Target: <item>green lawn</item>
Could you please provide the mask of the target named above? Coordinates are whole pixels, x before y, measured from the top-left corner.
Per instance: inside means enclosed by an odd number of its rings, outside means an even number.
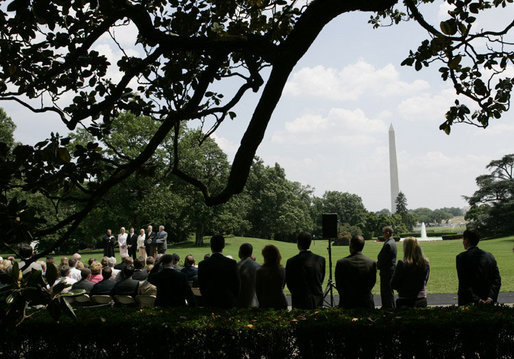
[[[458,283],[455,262],[456,255],[463,251],[462,240],[457,240],[445,241],[422,242],[421,245],[431,264],[431,274],[427,289],[428,293],[456,293]],[[502,286],[501,291],[514,291],[514,254],[513,250],[514,236],[479,242],[479,247],[492,253],[497,260],[502,280]],[[238,250],[241,243],[248,242],[253,245],[257,261],[262,263],[261,249],[267,244],[275,244],[280,250],[282,257],[282,264],[285,265],[286,260],[295,255],[298,251],[295,244],[254,238],[227,237],[224,254],[231,255],[234,259],[238,259]],[[196,259],[198,263],[206,253],[211,252],[208,244],[203,247],[195,247],[192,241],[168,246],[168,253],[176,253],[180,255],[182,261],[186,254],[192,254]],[[311,247],[312,251],[327,258],[327,273],[325,283],[328,279],[328,259],[327,242],[322,240],[314,241]],[[367,241],[364,250],[364,254],[375,259],[383,243]],[[348,247],[333,247],[333,269],[337,260],[349,254]],[[82,251],[82,261],[87,262],[88,258],[93,257],[99,260],[102,256],[102,250]],[[403,253],[400,242],[398,245],[398,259],[402,258]],[[379,292],[378,282],[374,289],[374,294]],[[116,259],[120,259],[118,252]],[[0,255],[4,258],[8,255]],[[60,261],[58,256],[56,262]]]

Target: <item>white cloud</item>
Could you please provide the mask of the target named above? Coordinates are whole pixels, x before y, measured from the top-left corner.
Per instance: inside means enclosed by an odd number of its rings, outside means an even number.
[[[313,67],[305,67],[294,73],[286,86],[284,91],[286,95],[297,97],[312,97],[340,101],[356,101],[364,94],[369,95],[370,93],[381,97],[400,96],[428,89],[431,86],[424,80],[415,80],[411,83],[400,80],[400,76],[394,65],[388,64],[381,68],[377,68],[363,60],[359,60],[357,63],[346,66],[341,69],[330,68],[320,65]]]
[[[271,140],[272,143],[285,144],[319,144],[336,143],[345,146],[359,145],[373,143],[376,141],[375,137],[377,133],[381,134],[386,132],[386,124],[380,119],[369,119],[361,109],[351,110],[336,108],[332,108],[326,116],[315,114],[306,114],[295,119],[295,120],[285,123],[284,130],[273,133]]]
[[[232,159],[237,151],[238,147],[233,143],[227,139],[218,135],[215,133],[211,135],[211,137],[218,145],[228,157],[230,159]]]
[[[407,98],[399,103],[398,108],[399,114],[404,118],[411,121],[432,121],[435,119],[442,119],[444,114],[448,109],[450,105],[454,102],[456,96],[455,91],[451,88],[442,90],[440,93],[425,93]]]

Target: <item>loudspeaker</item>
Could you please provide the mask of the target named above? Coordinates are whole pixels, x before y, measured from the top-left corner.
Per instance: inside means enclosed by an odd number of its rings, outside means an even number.
[[[326,213],[322,214],[322,226],[323,238],[326,239],[337,238],[337,214],[335,213]]]

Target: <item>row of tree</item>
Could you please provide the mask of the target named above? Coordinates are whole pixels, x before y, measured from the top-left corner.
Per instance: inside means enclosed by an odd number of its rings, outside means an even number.
[[[185,165],[181,169],[185,175],[199,178],[208,185],[208,190],[214,192],[221,188],[228,175],[229,165],[225,154],[212,139],[203,137],[200,132],[184,128],[177,140],[179,152],[175,153],[172,149],[175,138],[171,135],[164,139],[149,163],[141,169],[128,175],[122,184],[116,185],[106,194],[75,231],[68,246],[93,246],[108,227],[116,232],[120,226],[142,228],[150,224],[157,225],[164,223],[173,241],[184,241],[194,234],[196,245],[201,245],[205,235],[217,232],[289,241],[294,240],[297,231],[308,230],[320,236],[322,231],[321,219],[323,213],[337,213],[340,224],[340,232],[344,234],[362,234],[369,238],[379,235],[383,226],[393,224],[398,232],[408,232],[418,220],[429,222],[440,222],[437,213],[444,213],[446,218],[451,215],[441,209],[434,211],[423,209],[407,211],[406,197],[401,193],[398,199],[397,215],[385,210],[376,213],[367,211],[358,195],[329,190],[320,197],[314,196],[312,188],[287,179],[284,169],[278,164],[267,166],[258,158],[254,159],[245,189],[241,194],[234,196],[225,204],[209,207],[205,203],[200,192],[179,177],[170,175],[170,166],[173,162],[173,156],[181,156]],[[82,129],[73,132],[67,147],[70,153],[94,149],[103,158],[107,158],[105,166],[121,161],[126,157],[134,157],[142,150],[158,123],[148,117],[139,117],[127,112],[113,120],[111,132],[104,137],[99,146],[90,133]],[[36,204],[39,217],[45,226],[58,223],[61,217],[68,212],[80,210],[83,202],[79,190],[65,189],[69,194],[63,204],[42,195],[12,190],[21,199]],[[6,143],[15,144],[12,135],[15,124],[3,113],[2,127],[5,131]],[[102,171],[98,171],[95,176],[91,176],[87,186],[94,187],[97,182],[101,182]],[[60,237],[58,232],[41,246],[45,247]]]

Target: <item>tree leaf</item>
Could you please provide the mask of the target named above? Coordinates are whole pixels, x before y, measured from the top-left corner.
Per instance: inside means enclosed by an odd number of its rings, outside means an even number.
[[[448,19],[450,20],[443,21],[440,23],[440,27],[442,32],[447,35],[454,35],[457,31],[457,25],[455,20],[453,19]]]
[[[60,296],[63,297],[74,297],[82,295],[86,293],[87,292],[83,289],[73,289],[65,293],[61,293]]]

